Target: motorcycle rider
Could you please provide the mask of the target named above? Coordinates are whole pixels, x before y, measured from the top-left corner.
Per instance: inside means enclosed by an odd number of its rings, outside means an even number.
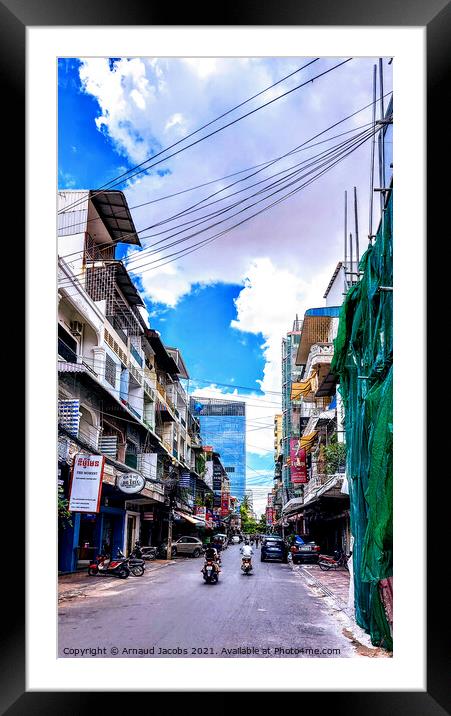
[[[205,560],[213,560],[213,566],[218,575],[221,570],[219,564],[219,555],[217,550],[214,546],[210,544],[206,546],[205,553]],[[201,571],[204,572],[205,564]]]
[[[240,551],[242,555],[242,562],[244,558],[245,559],[249,559],[251,568],[252,568],[252,563],[251,559],[254,552],[251,545],[250,546],[249,541],[250,540],[246,539],[244,544],[240,549]]]

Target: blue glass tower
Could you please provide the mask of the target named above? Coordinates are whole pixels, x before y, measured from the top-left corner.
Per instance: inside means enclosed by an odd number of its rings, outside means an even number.
[[[191,409],[193,414],[199,418],[202,444],[212,446],[220,455],[220,459],[229,478],[231,495],[237,497],[241,502],[245,496],[246,480],[246,418],[244,402],[221,400],[210,398],[191,398]]]

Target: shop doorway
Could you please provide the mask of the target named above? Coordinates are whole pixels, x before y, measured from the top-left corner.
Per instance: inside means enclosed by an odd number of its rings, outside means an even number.
[[[80,522],[78,557],[78,566],[80,567],[88,565],[91,559],[95,558],[96,550],[95,540],[96,536],[96,514],[81,514],[80,518]]]
[[[140,525],[140,517],[139,513],[133,513],[128,511],[126,514],[126,524],[125,547],[125,553],[128,557],[133,550],[135,543],[139,539]]]

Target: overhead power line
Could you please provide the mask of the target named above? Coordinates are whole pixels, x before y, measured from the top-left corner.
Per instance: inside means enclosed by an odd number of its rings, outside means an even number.
[[[125,176],[127,181],[141,173],[148,170],[177,155],[191,147],[196,145],[223,130],[235,124],[245,118],[253,114],[296,91],[319,78],[331,72],[352,60],[352,58],[348,58],[332,67],[272,99],[222,126],[197,140],[157,161],[152,163],[145,167],[142,166],[159,156],[201,130],[201,128],[179,141],[138,165],[103,185],[96,193],[101,193],[107,187],[111,189],[125,181]],[[67,211],[85,200],[79,200],[63,209]],[[218,120],[218,118],[203,126],[203,129]],[[134,172],[134,168],[142,167],[138,171]],[[236,107],[226,113],[227,114],[233,111]],[[312,61],[305,66],[311,65]],[[267,91],[270,87],[263,91]]]
[[[282,155],[263,163],[265,165],[270,165],[273,163],[300,151],[306,150],[318,144],[312,144],[309,148],[307,145],[309,144],[315,139],[325,134],[339,125],[352,118],[374,104],[371,102],[336,122],[290,150]],[[373,126],[372,121],[367,125],[363,125],[343,133],[330,137],[326,141],[330,141],[343,135],[344,134],[366,126]],[[255,169],[263,165],[254,165],[254,166],[240,171],[236,173],[241,173]],[[66,255],[67,258],[73,256],[83,253],[83,249]],[[110,242],[106,242],[96,245],[99,247],[112,244]],[[149,226],[135,233],[137,234],[141,234],[149,228]],[[384,98],[393,93],[389,92],[384,97]],[[78,223],[71,226],[73,227],[78,226]],[[211,197],[205,197],[204,201]],[[242,180],[244,181],[249,177],[246,177]],[[222,181],[220,179],[213,181]],[[143,239],[150,237],[141,237]],[[126,237],[125,233],[122,238]]]

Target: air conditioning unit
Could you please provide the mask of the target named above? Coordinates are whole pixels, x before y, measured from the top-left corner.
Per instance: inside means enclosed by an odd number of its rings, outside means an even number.
[[[81,322],[77,321],[71,321],[70,326],[71,331],[72,335],[76,336],[80,336],[82,335],[83,325]]]

